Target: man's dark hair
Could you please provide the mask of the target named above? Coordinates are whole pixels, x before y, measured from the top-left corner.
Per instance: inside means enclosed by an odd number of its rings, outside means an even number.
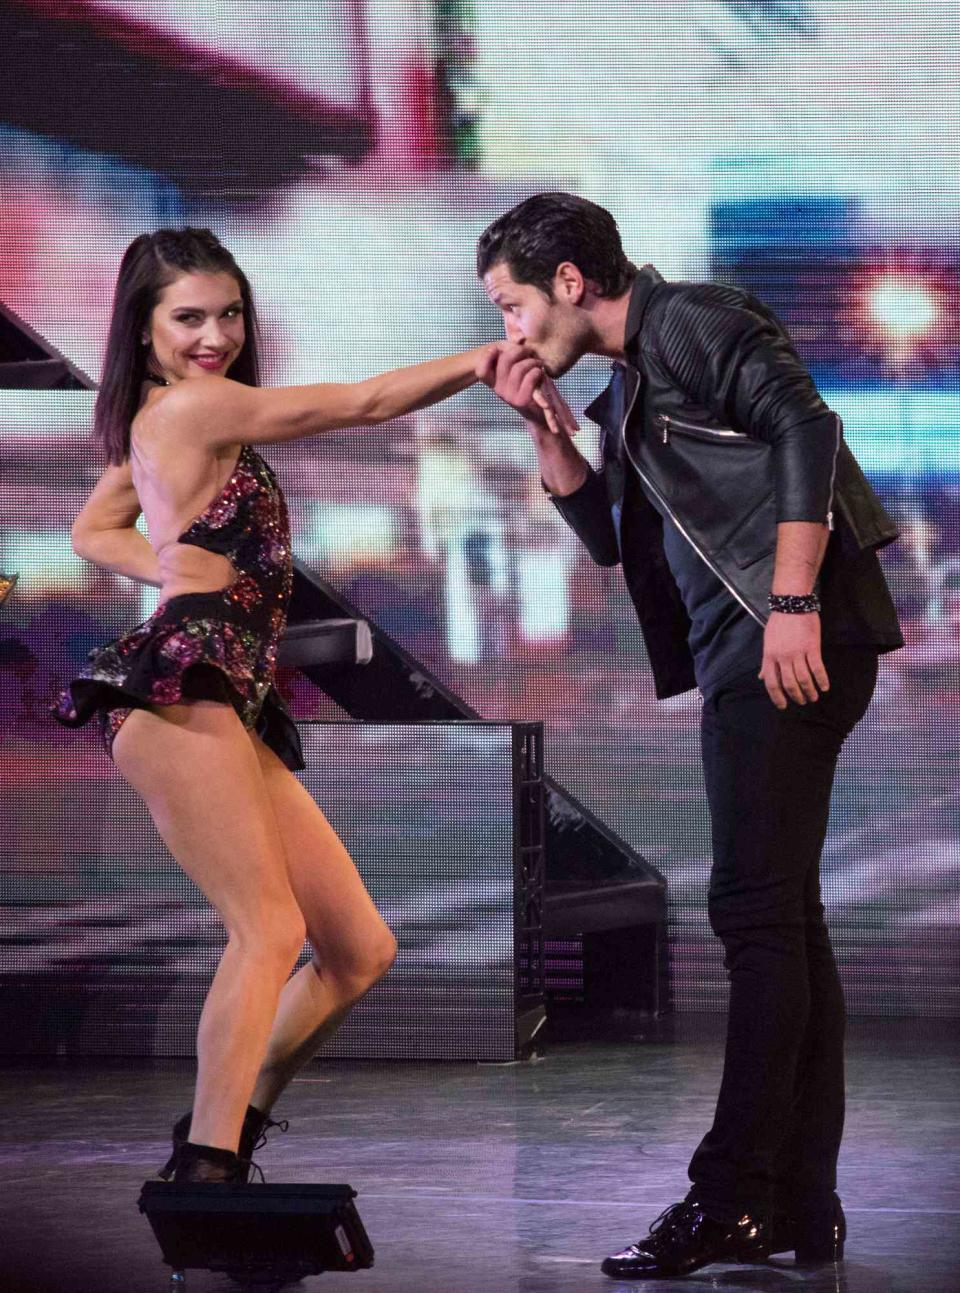
[[[481,278],[495,265],[505,263],[516,283],[532,284],[551,297],[553,280],[558,265],[566,261],[573,263],[596,288],[601,296],[609,298],[620,296],[628,289],[637,272],[636,267],[626,258],[617,225],[612,215],[603,208],[581,197],[566,193],[552,192],[539,194],[525,200],[490,224],[480,237],[477,249],[477,275]]]

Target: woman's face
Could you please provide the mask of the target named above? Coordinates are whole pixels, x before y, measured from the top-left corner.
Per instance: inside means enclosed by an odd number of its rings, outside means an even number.
[[[239,282],[228,272],[189,272],[182,274],[163,289],[150,317],[149,332],[145,339],[150,346],[149,370],[171,383],[208,374],[224,375],[242,349],[245,338],[243,307]]]

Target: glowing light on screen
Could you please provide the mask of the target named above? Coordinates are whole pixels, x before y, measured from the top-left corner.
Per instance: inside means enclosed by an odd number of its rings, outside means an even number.
[[[860,370],[861,377],[871,372],[873,381],[898,392],[912,385],[955,395],[960,368],[960,294],[958,290],[958,261],[956,248],[931,241],[907,246],[898,234],[898,241],[882,253],[868,252],[843,286],[846,300],[844,334],[856,350],[852,371]]]
[[[868,301],[869,310],[874,321],[895,338],[904,340],[921,337],[936,325],[938,314],[938,303],[932,291],[921,281],[890,277],[878,281],[870,293]]]
[[[539,551],[525,554],[519,560],[520,627],[524,639],[532,644],[562,641],[569,627],[568,569],[569,563],[565,553],[547,553]]]

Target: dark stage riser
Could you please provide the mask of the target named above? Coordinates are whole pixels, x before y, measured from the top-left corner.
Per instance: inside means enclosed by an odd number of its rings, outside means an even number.
[[[242,1287],[259,1288],[264,1293],[286,1287],[327,1271],[357,1271],[374,1266],[374,1250],[353,1201],[357,1192],[345,1184],[177,1184],[149,1180],[144,1184],[137,1206],[147,1216],[167,1265],[173,1269],[172,1289],[186,1286],[185,1272],[194,1268],[224,1273]]]
[[[549,1014],[567,1036],[583,1027],[591,1031],[608,1015],[613,1036],[623,1032],[622,1015],[660,1015],[670,1007],[666,933],[666,881],[662,874],[621,839],[555,780],[544,776],[546,824],[543,922],[545,988]],[[297,561],[288,630],[297,644],[281,648],[281,658],[295,665],[354,719],[363,722],[398,722],[434,720],[477,720],[481,716],[376,624],[365,621],[361,610],[308,567]],[[344,640],[344,624],[361,625],[362,658],[347,651],[337,660],[329,646],[332,639]],[[315,665],[309,662],[309,626],[316,630]]]

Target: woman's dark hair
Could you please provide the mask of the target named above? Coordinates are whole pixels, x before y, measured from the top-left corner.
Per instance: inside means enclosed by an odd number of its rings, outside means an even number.
[[[481,278],[496,264],[505,263],[514,281],[534,285],[551,298],[554,275],[559,264],[570,261],[596,286],[600,295],[608,298],[623,295],[638,271],[625,256],[617,225],[612,215],[603,208],[583,198],[566,193],[550,192],[536,195],[523,201],[489,225],[480,237],[477,248],[477,275]]]
[[[93,436],[103,446],[109,463],[121,464],[129,454],[130,426],[140,404],[142,384],[148,374],[148,349],[141,341],[163,288],[185,272],[229,273],[238,283],[243,304],[245,342],[230,368],[230,378],[251,386],[259,385],[258,326],[249,282],[231,254],[209,229],[187,227],[180,229],[163,229],[137,237],[128,247],[121,262],[116,285],[101,382],[94,409]]]

